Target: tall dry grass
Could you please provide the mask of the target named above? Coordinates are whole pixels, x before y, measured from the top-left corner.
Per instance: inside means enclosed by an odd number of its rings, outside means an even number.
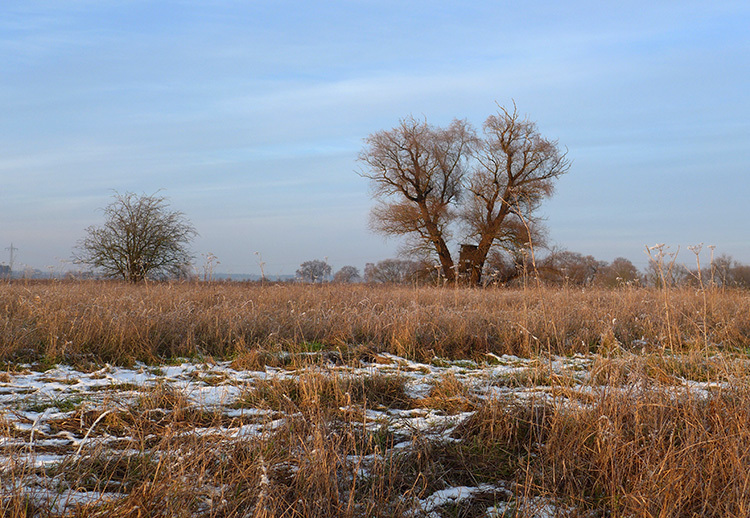
[[[77,410],[73,415],[53,423],[53,429],[110,440],[110,447],[95,442],[56,465],[36,468],[20,461],[0,464],[0,516],[11,518],[76,516],[117,518],[150,516],[247,517],[283,516],[288,517],[406,517],[424,490],[423,477],[409,466],[410,458],[393,450],[394,436],[380,429],[370,430],[364,426],[364,414],[356,409],[408,399],[403,392],[403,380],[373,376],[360,379],[331,377],[312,372],[289,387],[283,383],[269,383],[247,388],[242,401],[284,411],[282,424],[262,433],[228,437],[225,428],[242,424],[242,419],[205,411],[190,405],[188,396],[166,385],[144,390],[142,395],[126,406],[111,404],[108,410]],[[71,492],[99,492],[102,496],[77,505],[70,501]],[[17,459],[25,458],[27,451],[17,451]],[[13,453],[3,449],[2,454],[14,459]],[[120,437],[115,447],[111,438]],[[340,405],[357,405],[347,409]]]
[[[20,463],[3,469],[0,511],[5,517],[61,517],[52,505],[62,489],[97,491],[118,496],[68,507],[66,516],[94,517],[183,516],[212,517],[369,517],[432,516],[420,504],[431,494],[449,487],[491,487],[473,498],[439,508],[439,516],[481,517],[492,504],[507,503],[505,516],[535,517],[539,502],[555,503],[562,516],[659,517],[746,517],[750,511],[750,386],[744,378],[731,378],[731,383],[704,393],[661,384],[645,375],[645,357],[626,381],[602,385],[592,377],[589,386],[578,387],[582,405],[571,404],[569,397],[520,399],[498,396],[477,404],[475,413],[446,436],[426,435],[418,431],[399,436],[385,427],[368,426],[363,410],[381,405],[404,406],[403,380],[367,376],[356,379],[313,371],[293,381],[271,381],[247,387],[241,401],[255,407],[267,408],[286,416],[281,425],[260,434],[248,434],[229,440],[217,431],[234,418],[193,408],[185,395],[169,387],[154,386],[128,405],[93,411],[81,409],[57,425],[81,434],[90,429],[95,437],[124,436],[117,451],[93,444],[56,467],[31,468]],[[451,398],[451,393],[436,393],[428,408],[442,408]],[[42,486],[49,488],[47,500],[29,498],[29,491]],[[189,433],[212,426],[215,432]]]
[[[706,397],[682,390],[658,391],[610,388],[602,393],[592,405],[572,410],[568,405],[539,401],[524,405],[509,401],[493,400],[488,402],[453,434],[461,440],[452,444],[451,457],[468,458],[464,452],[467,448],[487,466],[482,470],[487,478],[492,476],[494,465],[498,477],[516,480],[518,496],[528,498],[544,495],[574,507],[584,517],[589,510],[596,516],[629,517],[744,517],[750,514],[750,394],[746,387],[723,391]]]
[[[421,359],[434,357],[477,358],[487,353],[529,355],[542,353],[565,354],[621,348],[653,349],[718,348],[744,349],[750,346],[750,293],[742,290],[671,289],[667,310],[661,289],[632,288],[614,290],[531,287],[524,289],[455,289],[329,285],[179,284],[133,284],[93,282],[0,283],[0,360],[101,361],[125,363],[177,356],[231,356],[252,348],[293,350],[324,347],[345,351],[363,346]]]
[[[588,378],[552,371],[551,363],[540,361],[534,371],[506,381],[511,385],[548,384],[552,397],[478,399],[451,374],[434,384],[430,396],[410,401],[399,376],[340,377],[312,369],[293,379],[266,380],[244,388],[238,404],[287,416],[277,428],[232,440],[188,431],[232,425],[228,416],[191,407],[188,396],[168,387],[153,388],[124,408],[79,410],[63,424],[80,436],[127,436],[119,451],[94,444],[57,467],[34,468],[20,462],[3,466],[0,515],[14,517],[61,515],[28,495],[29,488],[44,482],[54,487],[117,492],[120,498],[69,507],[67,516],[93,517],[188,516],[223,517],[420,516],[419,500],[448,487],[489,485],[499,489],[440,509],[442,516],[483,517],[491,503],[506,502],[505,516],[533,516],[535,502],[557,502],[559,510],[577,508],[575,516],[648,517],[750,517],[750,387],[744,353],[750,344],[750,296],[747,291],[629,288],[618,290],[531,287],[522,290],[226,284],[152,284],[136,286],[101,282],[0,283],[0,358],[5,361],[97,363],[163,360],[175,356],[233,357],[235,367],[255,368],[292,361],[303,368],[307,351],[323,350],[335,363],[387,351],[415,358],[484,358],[486,353],[531,355],[601,352]],[[387,427],[368,426],[365,409],[420,406],[448,413],[475,412],[446,437],[429,436],[416,430],[404,438]],[[713,382],[709,389],[691,390],[684,380]],[[0,435],[19,433],[0,417]]]

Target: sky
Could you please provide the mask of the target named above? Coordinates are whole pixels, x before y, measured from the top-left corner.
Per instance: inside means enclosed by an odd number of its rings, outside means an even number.
[[[336,269],[397,256],[401,243],[369,231],[368,214],[374,203],[358,157],[368,134],[393,127],[410,114],[444,126],[454,118],[466,119],[477,127],[500,106],[513,106],[536,123],[540,133],[566,149],[572,166],[540,210],[548,228],[550,244],[608,261],[623,255],[642,268],[647,262],[645,247],[665,242],[685,265],[695,263],[687,247],[701,243],[750,264],[750,4],[746,1],[536,1],[416,1],[116,0],[2,0],[0,14],[0,262],[8,264],[10,243],[15,247],[16,266],[65,271],[72,268],[73,249],[90,225],[99,225],[114,192],[158,193],[189,218],[200,234],[191,245],[199,270],[210,253],[218,258],[217,272],[259,274],[262,260],[266,275],[291,274],[307,259],[326,259]]]

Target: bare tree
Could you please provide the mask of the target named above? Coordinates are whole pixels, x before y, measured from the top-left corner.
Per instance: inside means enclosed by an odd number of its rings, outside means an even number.
[[[750,265],[739,263],[735,263],[732,273],[733,279],[734,284],[738,287],[746,288],[750,288]]]
[[[480,139],[476,147],[473,173],[468,177],[467,188],[469,195],[462,214],[468,230],[468,238],[477,241],[476,264],[475,272],[481,272],[490,250],[495,246],[514,248],[527,245],[532,239],[533,235],[540,232],[539,225],[534,215],[542,200],[553,193],[553,180],[568,171],[570,164],[565,155],[559,151],[557,142],[545,139],[538,132],[534,123],[525,118],[521,119],[515,106],[512,112],[501,107],[497,114],[489,116],[484,124],[484,138]],[[480,280],[476,275],[471,280],[477,284]]]
[[[90,266],[108,277],[119,277],[131,282],[138,282],[150,277],[178,276],[192,259],[187,247],[197,232],[182,212],[170,210],[165,196],[126,193],[115,193],[112,202],[104,209],[105,221],[102,227],[92,226],[86,229],[87,235],[77,244],[74,256],[76,262]]]
[[[618,257],[609,264],[599,269],[594,280],[595,284],[607,287],[614,287],[638,284],[640,280],[640,274],[634,264],[629,260],[622,257]]]
[[[369,168],[361,175],[370,179],[375,196],[380,201],[372,212],[371,224],[376,230],[388,235],[403,235],[412,238],[408,246],[411,251],[428,250],[436,254],[446,277],[451,281],[454,277],[454,266],[447,242],[450,236],[448,227],[455,217],[451,207],[457,203],[462,189],[468,150],[475,138],[474,133],[465,121],[454,120],[447,129],[438,128],[410,117],[401,121],[397,127],[391,130],[378,132],[369,136],[360,158]]]
[[[383,234],[408,236],[408,251],[429,252],[436,255],[446,280],[454,281],[456,273],[449,246],[457,222],[463,222],[464,238],[478,243],[472,255],[471,281],[478,284],[489,252],[496,247],[513,249],[524,246],[539,232],[540,226],[534,215],[542,200],[552,193],[554,180],[569,170],[569,160],[559,150],[556,142],[545,139],[538,132],[534,123],[519,116],[515,107],[512,112],[503,108],[485,121],[483,137],[479,139],[466,121],[455,120],[446,130],[411,118],[405,119],[394,129],[375,133],[367,138],[360,158],[369,168],[361,175],[370,179],[377,204],[371,212],[371,226]]]
[[[335,273],[333,280],[338,283],[350,283],[359,282],[361,278],[359,271],[356,267],[347,265],[343,267]]]
[[[318,260],[310,260],[302,263],[296,273],[297,277],[304,282],[315,283],[323,283],[330,275],[332,270],[330,265],[326,261]]]
[[[750,266],[737,261],[727,254],[722,254],[716,257],[712,257],[710,266],[704,268],[702,274],[703,278],[713,286],[725,287],[742,287],[746,288],[750,287]],[[696,277],[698,272],[692,271],[691,276]]]
[[[732,278],[733,263],[735,262],[732,257],[726,254],[722,254],[713,259],[711,263],[711,275],[717,286],[727,287],[733,285]]]
[[[421,278],[424,279],[434,269],[431,265],[419,261],[399,259],[386,259],[375,263],[368,263],[365,268],[365,281],[369,283],[400,284],[411,283],[416,281]]]
[[[607,263],[596,259],[590,255],[585,256],[580,253],[564,250],[555,250],[540,261],[540,268],[543,273],[542,278],[547,282],[551,283],[581,286],[588,286],[592,285],[599,272],[607,266]]]

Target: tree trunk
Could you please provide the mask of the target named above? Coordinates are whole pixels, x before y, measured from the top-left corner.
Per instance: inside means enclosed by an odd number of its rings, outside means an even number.
[[[455,277],[454,264],[450,252],[440,231],[437,225],[430,216],[429,210],[425,204],[420,203],[420,210],[422,214],[428,234],[438,256],[443,274],[448,282],[455,282]]]
[[[501,202],[503,205],[495,218],[493,219],[488,231],[481,235],[481,238],[475,253],[475,267],[473,268],[470,280],[473,285],[479,285],[481,282],[482,271],[488,255],[492,247],[494,241],[499,232],[508,213],[507,205],[502,200]]]

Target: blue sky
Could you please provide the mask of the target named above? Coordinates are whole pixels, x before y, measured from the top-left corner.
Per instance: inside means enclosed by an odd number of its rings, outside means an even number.
[[[750,4],[743,2],[535,2],[381,1],[293,2],[289,1],[5,0],[0,6],[0,262],[8,262],[6,246],[16,245],[18,262],[37,268],[67,269],[73,246],[89,225],[101,223],[101,211],[115,190],[153,193],[161,188],[173,207],[186,213],[201,235],[192,243],[197,265],[208,252],[219,256],[219,271],[259,273],[257,250],[263,257],[266,274],[292,273],[303,260],[327,257],[334,269],[395,256],[400,244],[369,232],[367,222],[372,199],[356,158],[368,133],[390,128],[410,113],[440,125],[461,117],[478,126],[500,105],[512,104],[537,122],[540,132],[568,149],[572,170],[558,182],[556,195],[542,206],[552,244],[607,260],[623,255],[644,266],[644,246],[659,243],[682,248],[681,263],[694,261],[685,246],[703,243],[750,263],[750,35]]]

